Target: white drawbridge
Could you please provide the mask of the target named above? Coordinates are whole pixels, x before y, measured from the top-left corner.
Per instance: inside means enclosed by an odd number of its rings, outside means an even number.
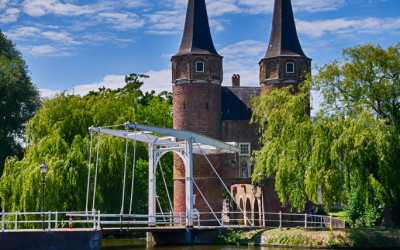
[[[128,140],[138,141],[147,143],[149,148],[148,152],[149,154],[148,210],[149,226],[156,226],[156,206],[157,202],[156,189],[156,168],[162,156],[169,152],[173,152],[180,156],[183,161],[185,168],[185,183],[186,219],[186,226],[192,227],[194,222],[193,220],[195,212],[193,208],[194,203],[193,188],[194,181],[193,176],[193,153],[204,155],[219,178],[219,176],[206,155],[215,154],[236,153],[240,151],[235,142],[227,143],[198,134],[192,132],[167,128],[136,124],[128,122],[124,124],[127,130],[122,130],[110,129],[110,127],[90,127],[91,138],[93,138],[93,133],[97,133],[99,138],[95,169],[96,170],[93,190],[93,205],[92,210],[95,211],[95,206],[96,190],[99,155],[100,135],[105,134],[115,136],[126,139],[126,145],[124,175],[122,197],[121,216],[123,214],[126,173]],[[86,213],[88,213],[88,205],[90,181],[90,167],[89,167],[87,192],[86,203]],[[133,170],[131,196],[132,202],[133,188],[134,172]],[[91,143],[89,166],[91,163],[92,147]],[[231,192],[225,185],[220,178],[227,191]],[[199,189],[200,194],[205,198]],[[131,212],[131,205],[130,207],[129,216]],[[135,161],[135,152],[134,154],[134,163]],[[128,130],[133,128],[133,131]]]

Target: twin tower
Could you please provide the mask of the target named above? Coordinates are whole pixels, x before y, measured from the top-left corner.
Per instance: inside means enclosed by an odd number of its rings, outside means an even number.
[[[257,127],[253,124],[248,124],[251,117],[251,111],[248,107],[251,96],[257,94],[267,94],[271,90],[278,87],[290,85],[297,86],[311,70],[311,60],[304,54],[297,35],[292,8],[290,0],[275,0],[271,36],[265,57],[259,62],[259,82],[262,87],[241,87],[239,75],[232,76],[232,87],[221,86],[223,79],[223,58],[215,49],[210,31],[205,0],[189,0],[188,4],[183,37],[178,53],[171,58],[172,66],[173,100],[173,127],[178,129],[191,131],[224,141],[233,141],[238,142],[242,152],[237,155],[221,155],[212,157],[212,161],[226,184],[249,183],[252,171],[249,159],[252,150],[259,149]],[[193,160],[194,177],[202,192],[215,210],[220,211],[222,206],[222,199],[223,187],[214,175],[203,157],[197,156]],[[179,157],[174,157],[174,213],[185,212],[184,181],[185,172],[184,166]],[[198,196],[195,206],[200,212],[209,211],[206,203]],[[268,204],[268,197],[275,200],[276,195],[274,190],[264,190],[265,200]],[[275,209],[264,204],[266,211]]]

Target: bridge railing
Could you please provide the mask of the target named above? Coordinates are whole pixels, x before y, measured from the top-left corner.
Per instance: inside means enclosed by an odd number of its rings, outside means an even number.
[[[44,225],[46,230],[51,230],[61,228],[90,228],[97,229],[101,227],[121,227],[156,226],[161,227],[186,226],[187,218],[185,214],[181,213],[174,215],[172,213],[166,214],[158,214],[153,216],[136,214],[103,214],[99,211],[94,211],[89,213],[83,212],[6,212],[2,211],[1,216],[1,231],[11,230],[41,228],[43,221],[42,217],[44,214]],[[345,227],[344,221],[332,218],[332,216],[315,215],[307,214],[261,212],[222,212],[203,212],[197,213],[193,219],[196,227],[200,228],[206,226],[235,227],[235,226],[266,227],[323,227],[330,228]]]
[[[274,212],[264,212],[266,213],[258,212],[226,212],[222,211],[213,213],[205,212],[200,212],[195,219],[197,223],[197,227],[201,227],[203,225],[214,225],[218,224],[222,227],[242,226],[263,227],[280,227],[278,228],[287,227],[323,227],[327,228],[340,227],[345,227],[345,222],[341,220],[335,219],[331,216],[317,215],[306,214]]]
[[[79,213],[81,212],[54,212],[50,211],[46,212],[6,212],[4,211],[0,213],[1,219],[1,231],[10,230],[28,229],[43,228],[47,230],[57,229],[62,228],[68,228],[72,225],[72,218],[67,214]],[[91,214],[86,217],[92,217],[92,219],[81,220],[77,220],[73,221],[73,223],[77,223],[82,225],[86,227],[91,224],[93,224],[95,228],[96,220]]]

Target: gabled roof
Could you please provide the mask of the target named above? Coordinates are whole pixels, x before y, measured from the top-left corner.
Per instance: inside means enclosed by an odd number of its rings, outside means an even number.
[[[188,5],[185,24],[183,36],[180,48],[177,55],[190,54],[213,54],[219,56],[214,46],[211,35],[209,25],[207,12],[206,7],[205,0],[189,0]]]
[[[283,56],[299,56],[306,57],[302,49],[299,41],[295,24],[293,12],[291,2],[290,0],[275,0],[272,27],[270,40],[269,44],[268,49],[264,58],[269,58]]]

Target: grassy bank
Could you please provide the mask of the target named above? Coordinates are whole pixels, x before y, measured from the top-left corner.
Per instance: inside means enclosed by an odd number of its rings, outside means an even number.
[[[400,229],[371,228],[359,229],[333,229],[335,230],[310,228],[307,229],[301,228],[268,229],[246,232],[234,230],[228,231],[223,238],[227,240],[225,243],[231,244],[240,243],[244,244],[249,243],[259,244],[263,246],[305,247],[306,248],[312,247],[319,248],[373,248],[389,248],[393,247],[400,248]]]
[[[400,247],[400,230],[393,229],[373,228],[366,229],[339,229],[335,230],[315,229],[285,229],[281,230],[279,229],[267,230],[263,232],[258,232],[262,235],[260,244],[265,245],[301,246],[308,247],[322,247],[326,248],[335,247]]]

